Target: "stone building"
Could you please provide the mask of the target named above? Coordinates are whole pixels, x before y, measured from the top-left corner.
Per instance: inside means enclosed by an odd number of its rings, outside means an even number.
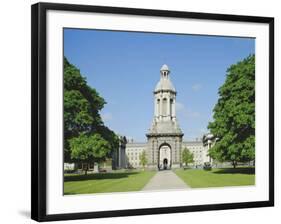
[[[198,167],[202,166],[205,162],[209,162],[208,149],[202,142],[202,139],[196,139],[193,141],[184,141],[182,144],[182,149],[187,148],[189,149],[192,154],[193,152],[194,159],[193,167]]]
[[[141,143],[135,142],[131,139],[130,141],[129,139],[126,145],[126,154],[127,168],[134,168],[141,167],[140,160],[140,156],[142,152],[146,150],[147,146],[147,143]]]
[[[203,166],[204,162],[210,162],[210,158],[208,155],[208,150],[210,146],[202,144],[202,139],[196,139],[192,141],[183,141],[181,151],[185,148],[188,148],[191,153],[193,153],[194,157],[194,164],[190,164],[195,167],[199,167]],[[127,168],[136,168],[141,167],[140,161],[139,157],[142,152],[147,150],[148,145],[147,142],[135,142],[131,139],[127,141],[126,148],[126,154]],[[171,166],[171,168],[174,168],[179,166]],[[180,161],[180,166],[184,165]],[[164,161],[163,155],[165,154],[161,154]],[[158,165],[155,167],[153,168],[158,168]],[[162,160],[159,157],[160,161]]]
[[[169,77],[170,71],[167,65],[163,65],[160,71],[160,79],[155,88],[154,92],[154,115],[151,127],[146,135],[147,137],[147,146],[146,150],[148,159],[148,167],[156,167],[160,169],[165,168],[178,167],[180,167],[181,155],[182,140],[183,134],[178,124],[176,117],[175,105],[176,103],[176,91]]]
[[[135,142],[132,140],[128,139],[125,147],[126,161],[126,167],[141,167],[140,160],[140,154],[145,151],[148,161],[147,167],[155,169],[163,169],[178,168],[182,166],[181,153],[186,146],[194,155],[194,166],[202,166],[204,162],[209,162],[208,151],[208,147],[204,146],[202,140],[188,141],[183,141],[184,134],[181,130],[176,117],[176,96],[177,92],[170,79],[170,71],[167,65],[164,64],[160,70],[160,79],[155,88],[153,93],[154,95],[154,114],[151,126],[146,135],[147,139],[147,142]]]

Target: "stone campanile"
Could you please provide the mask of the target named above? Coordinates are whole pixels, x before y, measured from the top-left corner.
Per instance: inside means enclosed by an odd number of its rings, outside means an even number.
[[[176,91],[170,79],[170,71],[167,65],[165,63],[160,70],[160,79],[155,88],[154,92],[154,116],[151,127],[146,135],[148,140],[147,154],[148,160],[148,166],[153,168],[164,169],[169,169],[173,167],[181,167],[181,154],[182,140],[183,134],[178,124],[176,117]]]

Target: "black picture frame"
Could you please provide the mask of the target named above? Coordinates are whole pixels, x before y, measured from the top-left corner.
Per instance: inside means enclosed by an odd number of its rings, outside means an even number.
[[[31,114],[32,137],[31,172],[32,177],[31,184],[31,218],[38,221],[48,221],[107,217],[126,216],[155,214],[215,210],[262,207],[274,206],[274,18],[268,17],[263,17],[219,14],[158,10],[131,8],[108,7],[84,5],[45,3],[32,4],[32,14],[31,21],[32,29],[31,33],[32,39],[31,57],[32,61],[31,67],[32,85],[31,93],[32,97]],[[205,205],[167,207],[123,210],[60,214],[54,214],[50,215],[46,214],[46,130],[47,126],[46,115],[46,55],[46,12],[49,10],[57,10],[81,12],[94,12],[129,15],[134,15],[163,17],[186,18],[223,21],[248,22],[269,24],[269,184],[269,200],[265,201],[261,201],[237,203],[211,204]]]

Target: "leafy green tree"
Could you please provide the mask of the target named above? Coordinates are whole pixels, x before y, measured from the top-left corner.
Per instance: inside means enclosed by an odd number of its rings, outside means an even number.
[[[218,140],[214,146],[209,151],[209,155],[213,158],[219,161],[231,161],[234,168],[235,168],[238,162],[244,162],[254,160],[255,156],[255,55],[250,55],[250,56],[241,61],[236,64],[230,66],[227,71],[226,81],[219,89],[219,98],[217,103],[214,108],[213,121],[209,123],[208,127],[212,133]]]
[[[101,117],[99,112],[104,106],[106,102],[98,93],[96,90],[88,85],[86,80],[81,74],[79,70],[74,65],[70,64],[66,58],[64,58],[64,140],[64,158],[65,162],[75,161],[79,157],[74,156],[71,150],[70,143],[71,139],[79,137],[81,141],[80,142],[82,146],[81,140],[87,140],[83,134],[87,134],[87,136],[91,136],[95,134],[100,134],[101,137],[110,144],[111,150],[107,152],[107,156],[111,158],[112,151],[118,147],[118,138],[116,134],[104,125]],[[85,147],[82,151],[89,148]],[[76,151],[78,150],[76,146]],[[84,136],[83,138],[80,136]],[[82,156],[79,160],[81,160]]]
[[[148,160],[146,154],[146,152],[144,151],[142,151],[139,157],[140,161],[141,166],[142,164],[143,170],[144,170],[146,163],[147,165]]]
[[[193,153],[190,152],[189,149],[185,148],[184,149],[182,152],[182,160],[185,164],[185,166],[188,166],[189,163],[193,163],[194,161],[194,157]]]
[[[97,127],[97,132],[110,144],[111,150],[107,153],[107,157],[110,158],[112,158],[112,153],[116,150],[118,149],[119,145],[119,140],[118,135],[107,127],[103,125]]]
[[[81,134],[77,137],[75,137],[69,140],[71,154],[71,158],[76,160],[77,161],[82,161],[87,164],[86,168],[85,169],[85,174],[87,174],[88,168],[88,164],[93,164],[91,163],[105,161],[106,157],[110,151],[111,150],[111,146],[109,142],[104,139],[101,135],[96,133],[96,134],[89,135],[85,134]]]

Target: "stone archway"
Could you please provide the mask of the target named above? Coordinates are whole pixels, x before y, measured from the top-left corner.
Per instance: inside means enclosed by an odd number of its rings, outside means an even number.
[[[172,153],[170,145],[165,143],[166,144],[162,144],[159,148],[158,164],[158,168],[159,170],[163,170],[170,169],[172,165]]]

